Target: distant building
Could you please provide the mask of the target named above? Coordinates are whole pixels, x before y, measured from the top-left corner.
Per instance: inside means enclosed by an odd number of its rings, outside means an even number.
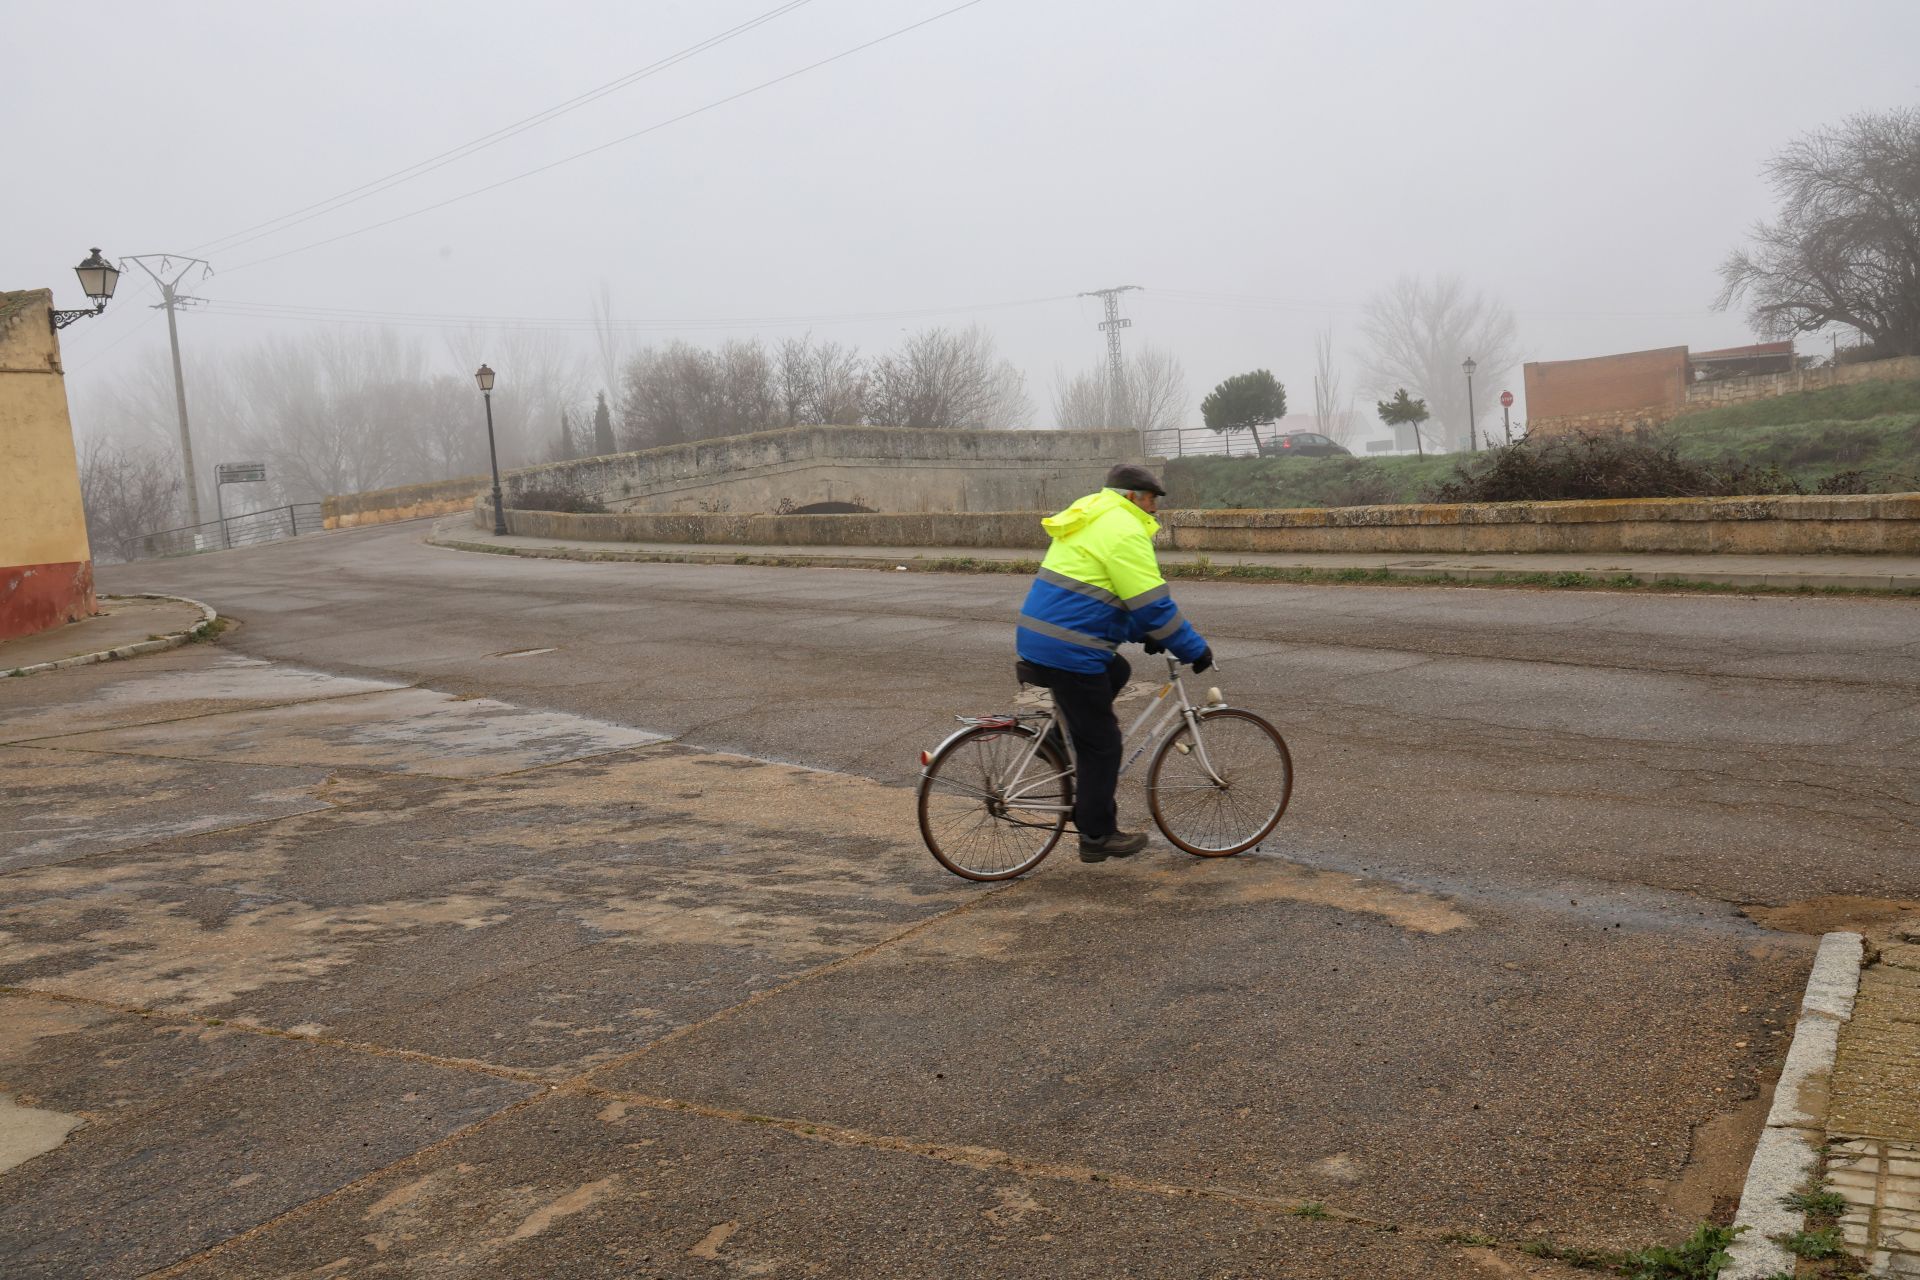
[[[1523,370],[1527,402],[1529,435],[1538,436],[1575,431],[1626,430],[1660,425],[1686,410],[1694,401],[1781,395],[1789,386],[1775,375],[1792,374],[1798,366],[1793,343],[1787,340],[1695,353],[1681,346],[1572,360],[1527,363]],[[1781,391],[1755,384],[1756,396],[1703,396],[1693,392],[1696,385],[1736,378],[1769,379],[1782,385]]]

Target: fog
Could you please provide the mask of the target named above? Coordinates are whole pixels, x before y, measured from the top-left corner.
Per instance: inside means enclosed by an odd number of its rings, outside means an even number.
[[[1760,166],[1796,133],[1920,99],[1920,7],[1907,0],[1833,4],[1195,4],[922,0],[525,5],[449,3],[7,5],[7,197],[0,286],[55,288],[57,306],[82,306],[71,267],[94,244],[111,256],[173,252],[208,258],[214,274],[182,286],[207,303],[179,317],[193,411],[238,449],[252,413],[233,398],[267,353],[332,352],[339,378],[378,356],[417,380],[466,378],[481,358],[528,396],[509,452],[531,459],[562,402],[578,412],[609,379],[588,318],[605,291],[625,345],[812,339],[885,354],[931,326],[982,330],[1023,378],[1035,425],[1050,426],[1063,382],[1105,361],[1098,288],[1125,284],[1126,348],[1168,352],[1184,370],[1184,424],[1199,426],[1198,400],[1225,376],[1268,367],[1287,385],[1293,410],[1312,412],[1316,335],[1332,332],[1334,366],[1372,421],[1366,304],[1407,277],[1453,281],[1512,312],[1511,364],[1482,371],[1481,416],[1502,387],[1523,394],[1517,363],[1680,344],[1706,349],[1751,340],[1744,317],[1713,311],[1720,261],[1773,206]],[[130,271],[106,314],[62,331],[75,422],[82,434],[168,433],[172,418],[165,325],[145,277]],[[765,23],[550,119],[338,207],[322,204],[545,112],[779,8]],[[202,472],[230,443],[195,444]],[[926,25],[801,71],[927,18]]]

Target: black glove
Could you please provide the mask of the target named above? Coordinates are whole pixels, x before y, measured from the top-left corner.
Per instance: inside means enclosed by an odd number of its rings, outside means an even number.
[[[1149,655],[1156,655],[1165,651],[1165,646],[1162,642],[1151,637],[1147,637],[1143,641],[1144,650]]]
[[[1190,664],[1195,675],[1203,673],[1212,667],[1214,660],[1214,656],[1209,646]]]

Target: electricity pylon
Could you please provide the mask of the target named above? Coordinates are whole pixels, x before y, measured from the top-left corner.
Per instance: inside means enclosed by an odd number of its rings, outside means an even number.
[[[192,457],[189,424],[175,314],[178,305],[202,300],[178,294],[177,284],[196,265],[202,269],[202,279],[211,274],[211,268],[204,260],[176,255],[134,255],[123,260],[136,264],[152,278],[161,291],[162,300],[157,309],[164,309],[167,315],[189,519],[189,526],[202,524],[196,473]],[[150,260],[158,264],[158,270],[149,265]]]

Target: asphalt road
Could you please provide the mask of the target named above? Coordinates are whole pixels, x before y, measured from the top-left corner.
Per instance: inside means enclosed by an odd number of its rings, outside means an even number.
[[[1498,1276],[1559,1274],[1512,1247],[1535,1237],[1618,1249],[1674,1239],[1702,1217],[1731,1213],[1819,929],[1919,898],[1920,606],[1902,601],[1182,583],[1175,595],[1223,656],[1226,696],[1272,715],[1292,742],[1300,781],[1281,832],[1257,856],[1197,861],[1161,845],[1131,863],[1086,867],[1059,855],[1023,882],[987,890],[945,877],[917,847],[906,784],[955,711],[1001,708],[1011,695],[1011,622],[1025,583],[1007,577],[520,560],[427,548],[416,524],[101,572],[105,589],[182,592],[241,620],[217,646],[0,685],[1,759],[27,799],[0,850],[0,1084],[26,1106],[87,1120],[64,1145],[0,1177],[0,1252],[19,1274],[165,1274]]]
[[[1294,749],[1300,783],[1278,850],[1320,865],[1548,899],[1569,888],[1668,889],[1718,904],[1787,904],[1830,895],[1897,897],[1920,893],[1914,850],[1920,791],[1912,756],[1920,735],[1920,603],[1898,600],[1625,594],[1492,589],[1182,583],[1176,597],[1221,653],[1226,696],[1277,721]],[[390,676],[618,721],[709,747],[906,783],[957,712],[1003,709],[1012,695],[1011,625],[1026,584],[1008,577],[520,560],[424,547],[418,524],[101,571],[106,589],[167,590],[202,598],[244,621],[234,648],[347,673]]]

